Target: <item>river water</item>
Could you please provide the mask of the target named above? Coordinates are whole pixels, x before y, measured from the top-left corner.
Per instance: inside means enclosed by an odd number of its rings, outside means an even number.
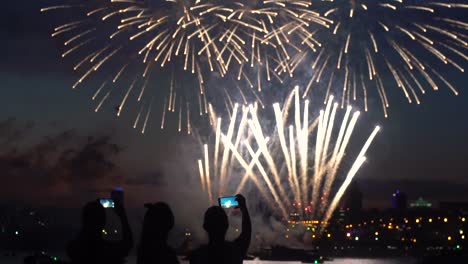
[[[338,258],[331,261],[326,261],[325,264],[416,264],[415,260],[410,258],[390,259],[374,259],[352,258]],[[0,257],[0,264],[22,264],[23,262],[24,254],[20,254],[19,256],[14,257],[8,256],[4,256],[3,253]],[[252,260],[250,261],[244,261],[245,264],[301,264],[301,262],[290,262],[268,261]],[[135,264],[136,262],[135,257],[129,257],[127,264]],[[182,264],[188,264],[188,262],[182,262]]]

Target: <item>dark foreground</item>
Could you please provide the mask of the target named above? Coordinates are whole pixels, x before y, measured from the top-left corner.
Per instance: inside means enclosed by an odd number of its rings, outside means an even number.
[[[468,258],[459,256],[442,256],[438,257],[432,256],[433,257],[419,258],[410,257],[392,258],[335,258],[326,260],[324,263],[329,264],[428,264],[437,263],[464,264],[468,263]],[[23,260],[28,253],[20,253],[13,256],[6,256],[3,252],[0,256],[0,264],[23,264]],[[247,260],[243,262],[246,264],[289,264],[310,263],[314,263],[313,261],[309,262],[291,261],[275,261],[271,260],[267,261],[254,259],[255,260]],[[136,256],[130,256],[127,263],[132,264],[136,263]],[[63,259],[64,255],[63,253],[58,253],[52,254],[50,255],[56,256],[58,260]],[[188,262],[181,260],[181,263],[188,264]]]

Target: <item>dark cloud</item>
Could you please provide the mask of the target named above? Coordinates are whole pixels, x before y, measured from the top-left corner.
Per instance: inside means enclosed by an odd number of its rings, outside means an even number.
[[[149,186],[154,185],[161,186],[165,184],[163,178],[164,177],[162,172],[160,171],[155,171],[155,172],[128,178],[125,182],[127,186]]]
[[[24,137],[27,133],[33,129],[34,125],[32,122],[24,124],[20,126],[19,126],[15,123],[18,121],[14,118],[8,118],[8,119],[1,121],[0,122],[0,146],[6,146],[12,143],[20,141],[20,139]]]
[[[74,202],[86,197],[90,190],[102,188],[104,186],[115,186],[122,182],[122,177],[114,160],[122,152],[122,147],[114,143],[111,137],[105,135],[89,137],[80,136],[72,130],[61,131],[51,136],[45,136],[24,145],[24,142],[30,141],[33,133],[33,126],[18,124],[13,118],[0,123],[0,141],[2,145],[0,152],[0,172],[2,176],[2,181],[0,195],[3,201],[10,201],[22,203],[51,204]]]

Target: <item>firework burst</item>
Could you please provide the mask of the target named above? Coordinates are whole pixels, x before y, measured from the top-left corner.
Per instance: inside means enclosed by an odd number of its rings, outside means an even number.
[[[368,110],[368,99],[371,94],[378,94],[384,114],[387,118],[387,108],[390,106],[388,92],[394,88],[402,93],[409,103],[421,103],[421,95],[426,94],[426,89],[437,90],[441,87],[447,87],[457,96],[457,90],[442,73],[451,68],[464,73],[463,66],[468,58],[466,52],[468,45],[466,14],[467,5],[440,1],[432,2],[416,0],[374,1],[346,0],[336,0],[334,1],[325,1],[315,8],[326,18],[330,20],[331,26],[329,30],[318,30],[319,39],[323,40],[320,51],[316,52],[311,64],[312,76],[303,95],[305,97],[317,83],[323,83],[326,88],[325,102],[331,93],[341,94],[341,107],[349,105],[351,101],[361,100],[366,111]]]
[[[227,44],[233,44],[237,47],[242,47],[242,56],[235,58],[238,63],[235,71],[238,80],[245,80],[248,87],[252,88],[257,87],[258,91],[262,91],[262,81],[276,79],[282,83],[285,76],[292,77],[296,68],[307,54],[298,44],[299,40],[314,51],[318,42],[308,30],[311,25],[327,26],[327,20],[322,18],[317,12],[310,10],[311,2],[307,1],[288,1],[284,0],[278,1],[266,0],[261,2],[249,1],[236,1],[232,3],[232,12],[225,16],[219,15],[226,23],[225,33],[220,36],[219,40],[224,43],[223,51],[229,50]],[[234,54],[230,53],[225,60],[231,61]]]
[[[104,2],[100,1],[91,1],[84,4],[54,6],[42,9],[42,12],[67,10],[74,20],[55,27],[52,37],[63,37],[65,49],[61,57],[78,58],[73,70],[82,73],[73,88],[77,88],[94,75],[98,79],[104,79],[93,94],[92,99],[97,101],[96,112],[112,97],[118,97],[121,102],[115,107],[117,116],[121,115],[132,99],[136,99],[137,114],[135,118],[134,127],[140,127],[144,133],[153,106],[162,106],[161,128],[165,128],[166,114],[173,113],[179,116],[179,132],[184,126],[189,134],[191,130],[190,112],[194,110],[201,115],[208,113],[206,96],[205,73],[216,72],[218,76],[224,77],[229,66],[225,63],[218,47],[216,35],[224,23],[219,17],[220,13],[233,11],[222,6],[198,1],[131,1],[112,0]],[[229,51],[234,55],[242,50],[233,48],[228,44]],[[157,93],[156,104],[152,101]]]
[[[298,88],[295,88],[282,107],[277,102],[273,106],[274,125],[268,123],[269,118],[261,118],[258,107],[254,105],[243,106],[235,105],[232,116],[224,127],[222,118],[217,118],[214,124],[215,136],[214,144],[203,145],[204,157],[198,161],[201,185],[208,195],[209,201],[213,202],[216,197],[245,191],[249,186],[253,186],[273,210],[286,219],[289,217],[290,201],[304,205],[304,212],[312,218],[327,222],[354,176],[365,161],[365,155],[380,127],[375,128],[361,149],[354,162],[345,174],[344,180],[335,193],[333,193],[336,178],[343,171],[345,155],[359,116],[359,112],[352,113],[352,108],[348,107],[340,125],[336,125],[338,104],[333,102],[333,96],[330,97],[325,109],[320,111],[319,116],[309,118],[309,100],[301,101]]]
[[[296,35],[314,50],[317,42],[307,28],[313,23],[323,25],[327,24],[319,14],[308,9],[312,3],[305,1],[237,1],[226,3],[222,1],[174,0],[122,0],[100,1],[95,0],[84,3],[53,6],[40,11],[58,11],[62,15],[66,9],[73,20],[57,26],[52,34],[53,37],[63,37],[65,47],[62,57],[78,58],[73,70],[82,73],[73,88],[77,88],[92,77],[101,74],[102,84],[97,86],[92,98],[97,101],[95,112],[99,111],[105,103],[117,97],[120,101],[115,108],[118,117],[127,108],[137,108],[134,127],[140,126],[144,132],[153,106],[157,106],[161,112],[161,129],[166,126],[167,114],[173,113],[179,117],[178,126],[180,132],[184,125],[190,134],[191,112],[196,112],[202,115],[208,113],[207,95],[219,94],[219,88],[211,88],[206,84],[211,80],[226,77],[233,80],[245,80],[250,88],[257,87],[257,92],[262,91],[262,83],[274,78],[280,81],[286,76],[292,76],[294,71],[305,56],[292,38]],[[156,80],[166,80],[172,75],[171,82],[155,85]],[[137,103],[135,107],[126,106],[136,97]],[[220,94],[229,96],[231,92],[224,89]],[[146,96],[158,94],[155,103],[152,96]]]

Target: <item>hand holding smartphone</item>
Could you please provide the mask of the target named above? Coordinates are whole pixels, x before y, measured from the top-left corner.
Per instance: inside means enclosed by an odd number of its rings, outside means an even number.
[[[218,202],[220,207],[227,209],[232,208],[237,208],[239,205],[238,201],[236,196],[228,196],[226,197],[222,197],[218,198]]]
[[[103,198],[99,199],[100,204],[105,208],[114,208],[122,206],[123,198],[123,191],[121,188],[117,188],[113,190],[112,191],[110,195],[111,198]]]
[[[115,206],[114,200],[112,199],[106,198],[102,198],[100,199],[99,200],[100,204],[105,208],[114,208]]]

